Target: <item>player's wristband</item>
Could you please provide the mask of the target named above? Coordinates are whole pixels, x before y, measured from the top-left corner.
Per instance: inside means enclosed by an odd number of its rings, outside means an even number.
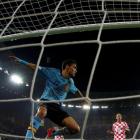
[[[21,59],[18,59],[18,62],[22,64],[26,65],[30,64],[28,62]]]

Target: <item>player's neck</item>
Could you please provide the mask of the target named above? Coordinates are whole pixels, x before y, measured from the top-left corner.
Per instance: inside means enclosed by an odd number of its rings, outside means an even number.
[[[65,71],[63,69],[62,74],[62,76],[65,78],[69,78],[69,74]]]
[[[121,123],[123,121],[121,120],[117,120],[118,123]]]

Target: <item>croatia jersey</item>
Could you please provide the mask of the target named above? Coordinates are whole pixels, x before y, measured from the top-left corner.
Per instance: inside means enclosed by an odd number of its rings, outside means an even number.
[[[54,140],[64,140],[64,139],[63,135],[59,135],[55,136]]]
[[[67,97],[67,93],[69,92],[74,94],[75,92],[76,94],[77,89],[72,78],[64,78],[61,74],[59,69],[53,68],[39,67],[39,73],[41,73],[45,79],[46,80],[46,84],[42,95],[40,99],[53,100],[63,100]]]
[[[129,128],[128,124],[124,121],[120,122],[115,122],[112,127],[112,131],[114,132],[114,140],[125,140],[126,138],[126,133],[125,135],[126,129],[130,129]]]

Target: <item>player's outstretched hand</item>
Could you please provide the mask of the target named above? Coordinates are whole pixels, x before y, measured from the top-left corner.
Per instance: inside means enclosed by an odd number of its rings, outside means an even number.
[[[20,62],[20,59],[18,57],[14,56],[9,56],[9,58],[10,58],[16,62]]]
[[[8,57],[12,59],[17,59],[17,57],[13,55]]]

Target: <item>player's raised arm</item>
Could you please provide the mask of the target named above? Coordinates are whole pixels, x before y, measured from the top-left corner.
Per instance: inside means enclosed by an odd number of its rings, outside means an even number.
[[[36,64],[30,63],[15,56],[9,56],[10,58],[14,60],[14,61],[19,63],[22,64],[26,65],[32,69],[35,69],[36,68]]]

